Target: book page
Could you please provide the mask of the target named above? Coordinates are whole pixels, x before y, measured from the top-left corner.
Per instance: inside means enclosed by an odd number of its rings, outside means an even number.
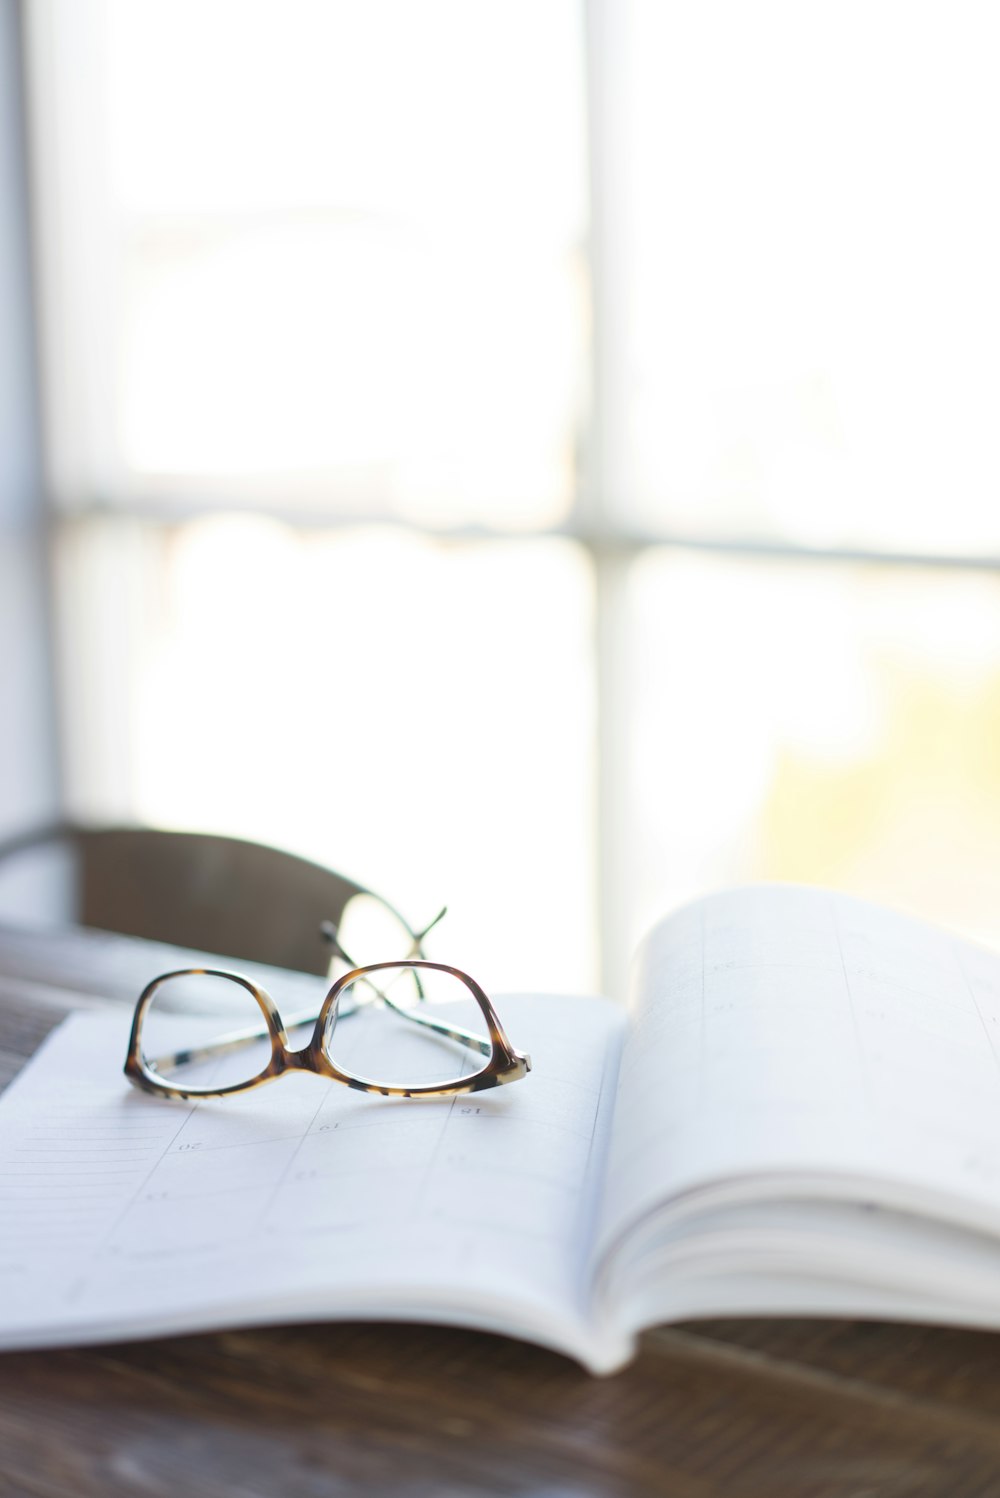
[[[537,1336],[589,1357],[586,1269],[605,1145],[623,1018],[606,1000],[517,996],[496,1001],[513,1043],[532,1054],[533,1071],[516,1084],[439,1101],[388,1100],[300,1072],[225,1100],[161,1101],[133,1089],[122,1075],[130,1018],[125,1012],[70,1017],[0,1101],[0,1346],[42,1345],[296,1317],[381,1316],[456,1321]]]
[[[694,1211],[702,1193],[725,1190],[731,1196],[800,1195],[874,1201],[1000,1232],[1000,956],[915,920],[842,895],[805,887],[762,886],[717,895],[685,908],[653,930],[639,952],[620,1078],[598,1250],[605,1258],[644,1217],[671,1201]]]

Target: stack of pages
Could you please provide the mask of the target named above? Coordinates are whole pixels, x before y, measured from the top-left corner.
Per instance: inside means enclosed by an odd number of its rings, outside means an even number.
[[[495,999],[513,1044],[532,1053],[533,1072],[516,1085],[429,1103],[379,1099],[303,1074],[227,1099],[167,1103],[135,1092],[122,1076],[130,1016],[124,1012],[78,1014],[65,1021],[0,1100],[0,1345],[7,1348],[78,1343],[288,1319],[411,1319],[487,1328],[558,1348],[598,1373],[626,1363],[642,1328],[683,1318],[740,1314],[860,1315],[1000,1326],[1000,956],[910,919],[819,889],[764,886],[716,895],[685,908],[654,929],[636,956],[628,1013],[603,998],[520,995]]]

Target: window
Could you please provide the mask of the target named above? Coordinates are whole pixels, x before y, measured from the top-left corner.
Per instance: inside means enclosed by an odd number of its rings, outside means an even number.
[[[991,938],[1000,936],[993,828],[1000,815],[1000,763],[993,723],[1000,692],[1000,460],[994,415],[1000,395],[1000,241],[990,194],[1000,110],[990,71],[997,28],[988,5],[654,3],[390,0],[35,0],[28,13],[49,463],[55,513],[68,791],[77,812],[211,828],[284,843],[376,885],[419,918],[449,900],[448,951],[495,986],[621,987],[627,953],[644,923],[707,886],[761,877],[820,880],[899,903]]]

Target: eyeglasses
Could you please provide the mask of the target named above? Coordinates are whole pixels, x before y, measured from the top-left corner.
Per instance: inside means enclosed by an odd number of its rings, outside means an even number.
[[[335,980],[319,1007],[282,1017],[269,992],[243,975],[226,969],[186,968],[154,977],[137,1000],[125,1068],[129,1082],[148,1093],[171,1099],[222,1097],[251,1089],[293,1070],[310,1071],[358,1090],[388,1097],[438,1097],[484,1090],[523,1078],[531,1068],[530,1057],[513,1048],[486,993],[466,972],[443,964],[411,956],[350,969]],[[299,1050],[289,1047],[288,1032],[312,1024],[311,1040]],[[342,961],[347,959],[336,926],[326,922],[322,932]],[[428,928],[413,937],[417,950]]]

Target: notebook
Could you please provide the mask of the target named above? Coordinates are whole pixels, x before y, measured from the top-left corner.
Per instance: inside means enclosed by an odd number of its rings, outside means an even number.
[[[598,996],[506,995],[495,999],[512,1042],[532,1055],[533,1071],[516,1085],[426,1103],[373,1097],[302,1073],[228,1099],[169,1103],[137,1093],[122,1076],[130,1016],[125,1011],[76,1013],[58,1027],[0,1100],[0,1347],[67,1345],[257,1323],[352,1319],[454,1323],[527,1339],[563,1352],[595,1373],[610,1373],[630,1359],[643,1328],[690,1317],[775,1314],[842,1315],[1000,1326],[1000,956],[909,917],[811,887],[759,886],[713,895],[677,911],[649,933],[636,955],[627,1010]]]

